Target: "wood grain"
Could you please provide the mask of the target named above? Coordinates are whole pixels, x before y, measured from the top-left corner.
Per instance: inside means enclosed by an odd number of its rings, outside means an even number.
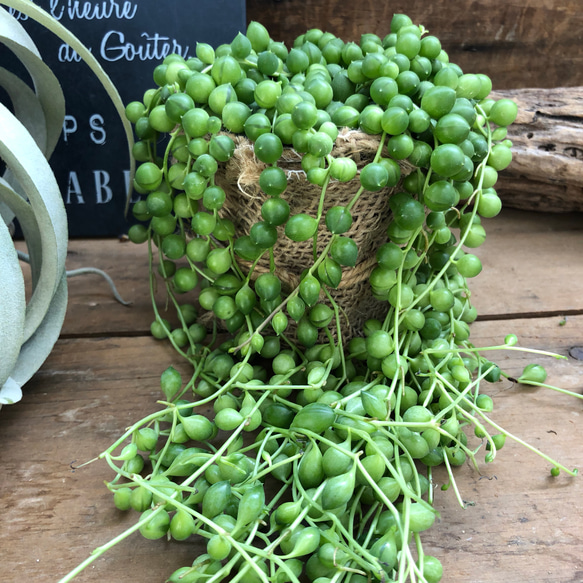
[[[55,583],[97,548],[135,523],[136,514],[116,511],[104,482],[113,476],[103,461],[79,467],[109,446],[133,423],[157,409],[160,375],[169,365],[188,372],[169,345],[147,336],[151,313],[146,287],[147,261],[144,247],[113,241],[71,241],[68,268],[93,265],[110,271],[125,297],[135,302],[130,309],[115,303],[104,283],[92,277],[71,279],[70,299],[64,333],[46,363],[26,387],[23,401],[0,412],[1,471],[0,476],[0,581],[10,583],[27,580],[43,583]],[[549,463],[509,439],[492,464],[481,464],[479,473],[467,464],[455,470],[456,483],[467,506],[462,510],[451,490],[440,490],[447,478],[442,468],[434,472],[435,505],[441,515],[439,522],[423,536],[425,551],[442,559],[447,583],[532,583],[578,583],[583,579],[582,478],[549,477]],[[547,367],[550,383],[583,394],[583,360],[575,360],[573,347],[583,347],[583,268],[581,260],[583,222],[580,214],[552,215],[508,209],[489,222],[487,242],[479,251],[485,270],[471,284],[478,311],[486,319],[472,324],[472,342],[481,347],[499,344],[507,333],[516,333],[522,347],[558,352],[566,361],[514,351],[488,354],[512,376],[519,375],[525,364],[536,361]],[[496,405],[492,418],[505,429],[570,467],[582,467],[582,401],[546,390],[516,386],[505,380],[487,388]],[[77,582],[134,581],[161,583],[176,568],[186,565],[204,550],[198,542],[148,541],[134,534],[88,567]]]
[[[482,319],[503,319],[513,315],[536,316],[547,314],[566,315],[572,313],[581,313],[583,288],[583,217],[582,213],[556,214],[529,212],[507,209],[497,217],[483,222],[488,235],[482,247],[473,250],[483,262],[483,272],[468,283],[474,303]]]
[[[583,85],[583,45],[580,40],[583,27],[583,14],[579,0],[567,0],[560,2],[549,0],[466,0],[459,2],[394,1],[362,0],[358,2],[346,2],[342,0],[247,0],[247,20],[259,20],[266,26],[275,40],[282,41],[291,46],[295,38],[311,28],[319,28],[333,33],[346,41],[358,41],[362,33],[376,33],[383,38],[390,30],[390,22],[394,13],[407,13],[415,23],[421,24],[440,39],[452,62],[459,64],[465,72],[487,73],[493,80],[495,89],[530,87],[551,87]]]
[[[132,525],[136,515],[117,512],[103,483],[113,475],[102,461],[75,470],[71,468],[105,450],[132,422],[154,411],[159,392],[159,375],[168,365],[181,366],[167,345],[146,337],[61,340],[36,378],[26,388],[23,402],[2,410],[0,429],[2,472],[0,476],[0,544],[2,551],[0,578],[4,583],[29,580],[41,583],[53,583],[87,557],[89,552]],[[508,443],[493,463],[482,467],[480,475],[467,465],[456,470],[456,481],[464,499],[473,503],[462,511],[452,493],[439,490],[446,478],[441,471],[435,473],[436,505],[441,514],[440,522],[425,534],[426,551],[439,557],[444,563],[448,583],[511,581],[515,583],[580,581],[583,570],[583,511],[579,503],[583,492],[581,480],[562,476],[553,481],[548,476],[549,464],[514,443]],[[580,448],[572,445],[582,442],[581,401],[546,391],[514,387],[508,382],[500,382],[489,390],[495,401],[495,419],[500,425],[571,467],[583,464]],[[172,543],[145,540],[134,534],[87,569],[77,581],[134,581],[161,583],[172,570],[193,560],[203,550],[196,542]],[[556,319],[516,320],[505,322],[505,331],[517,332],[524,346],[554,350],[564,355],[583,338],[583,317],[578,315],[560,327]],[[557,361],[548,357],[541,360],[549,371],[549,382],[581,393],[583,389],[583,362]],[[478,347],[498,343],[501,331],[497,322],[478,322],[472,326],[472,337]],[[510,374],[517,375],[532,357],[514,351],[498,358]]]
[[[0,580],[14,583],[26,572],[29,579],[43,583],[54,583],[85,558],[93,548],[105,543],[131,524],[133,518],[116,511],[103,481],[112,478],[107,467],[100,463],[77,470],[71,468],[93,458],[120,436],[128,425],[136,421],[147,411],[155,411],[155,400],[160,397],[159,380],[161,372],[169,365],[181,366],[168,347],[149,338],[62,339],[33,382],[28,385],[22,406],[3,408],[0,429],[4,446],[1,456],[3,470],[0,476],[0,515],[3,526]],[[140,580],[161,583],[176,567],[182,550],[184,560],[192,556],[192,545],[179,545],[170,553],[161,552],[155,561],[150,561],[153,552],[158,553],[161,547],[133,537],[128,543],[113,550],[111,556],[98,561],[79,581],[117,580],[122,581]]]
[[[518,120],[508,128],[508,136],[512,141],[513,160],[509,167],[500,173],[496,188],[506,206],[549,212],[560,212],[583,211],[583,87],[564,88],[550,89],[533,88],[493,92],[492,97],[498,99],[503,97],[513,99],[518,105],[519,111]]]

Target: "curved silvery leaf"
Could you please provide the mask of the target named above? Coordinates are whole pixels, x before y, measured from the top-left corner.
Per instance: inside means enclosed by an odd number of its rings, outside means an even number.
[[[67,287],[65,265],[68,234],[64,204],[54,177],[47,160],[59,140],[65,113],[64,97],[58,80],[43,61],[33,41],[19,23],[0,6],[0,41],[12,51],[26,68],[33,82],[33,89],[11,73],[0,68],[0,84],[11,98],[14,114],[0,103],[0,156],[6,164],[6,171],[0,181],[0,212],[2,236],[0,240],[0,282],[8,284],[9,300],[1,303],[0,316],[0,405],[17,401],[22,397],[21,388],[41,366],[57,341],[65,316],[67,304]],[[135,164],[132,154],[133,136],[131,125],[125,116],[124,105],[115,87],[92,54],[77,38],[46,12],[27,0],[15,0],[1,3],[19,11],[49,29],[79,54],[100,80],[113,102],[122,122],[127,137],[130,172],[134,174]],[[18,219],[28,247],[28,255],[20,253],[32,264],[32,294],[27,305],[24,290],[22,271],[6,225],[15,215]]]
[[[47,158],[47,130],[44,111],[37,95],[24,81],[6,69],[0,68],[0,85],[6,92],[11,101],[15,117],[25,126],[43,153]],[[0,179],[0,188],[4,188],[4,196],[0,195],[0,215],[8,225],[16,215],[29,249],[38,247],[39,253],[30,252],[31,260],[32,283],[34,288],[39,275],[41,263],[41,246],[37,223],[30,205],[26,202],[24,193],[18,193],[10,185],[10,181],[16,189],[20,187],[12,175],[11,170],[7,169],[5,176],[7,180]],[[55,99],[64,101],[62,95],[57,93]]]
[[[5,10],[4,8],[0,7],[0,36],[5,36],[22,46],[27,48],[39,57],[41,56],[36,46],[22,25]],[[11,7],[9,2],[2,2],[2,4]]]
[[[42,245],[42,263],[37,283],[27,307],[24,328],[24,341],[28,340],[43,320],[65,270],[65,262],[67,250],[67,224],[64,204],[54,176],[46,159],[24,127],[5,106],[0,104],[0,156],[11,170],[26,194],[38,223]]]
[[[130,164],[130,175],[132,178],[135,170],[135,161],[132,155],[133,139],[133,131],[130,123],[125,114],[125,107],[117,89],[98,61],[87,47],[71,32],[45,11],[28,0],[6,0],[1,3],[19,11],[48,29],[66,43],[82,58],[99,80],[112,101],[115,107],[123,126],[128,144],[128,156]],[[130,188],[133,181],[130,179]]]
[[[73,271],[66,271],[63,275],[43,320],[32,336],[20,347],[22,339],[13,334],[14,339],[20,348],[20,352],[12,367],[10,374],[0,394],[0,402],[5,404],[12,400],[17,391],[27,382],[46,360],[58,338],[66,314],[67,302],[67,278],[78,274],[95,273],[105,278],[117,300],[124,305],[128,304],[118,294],[113,283],[107,274],[93,268],[86,268]],[[33,210],[29,203],[21,198],[6,182],[0,179],[0,197],[16,215],[26,240],[29,254],[20,253],[20,260],[34,264],[42,265],[42,243],[39,230]],[[5,394],[10,384],[11,392]],[[22,315],[26,311],[23,306]],[[35,279],[33,275],[33,288]]]
[[[68,296],[67,289],[67,278],[64,272],[58,287],[53,297],[44,319],[31,337],[22,345],[18,359],[12,370],[10,378],[20,387],[27,383],[46,360],[58,339],[66,313]]]
[[[25,239],[29,247],[38,248],[39,253],[31,253],[31,270],[33,287],[35,286],[40,272],[41,260],[40,250],[41,246],[37,223],[32,209],[26,200],[26,196],[22,191],[16,192],[10,183],[18,189],[19,185],[8,168],[5,174],[6,180],[0,178],[0,189],[4,190],[4,195],[0,195],[0,216],[7,225],[17,216]],[[44,112],[41,104],[35,92],[17,76],[0,67],[0,85],[7,93],[12,103],[14,114],[23,124],[46,157],[47,133]]]
[[[27,246],[29,259],[27,261],[30,265],[31,269],[32,289],[36,287],[42,264],[42,243],[40,230],[33,210],[30,204],[15,191],[10,184],[0,178],[0,201],[10,212],[12,216],[16,216],[22,231]]]
[[[20,385],[13,379],[10,376],[1,388],[0,386],[0,409],[4,405],[9,404],[13,404],[21,400],[22,396],[22,391]]]
[[[10,49],[22,63],[27,70],[32,80],[35,91],[44,113],[46,132],[46,143],[44,147],[40,145],[47,158],[51,155],[60,137],[65,113],[65,102],[61,87],[57,79],[50,69],[43,61],[33,41],[18,21],[8,14],[4,9],[0,9],[0,42]]]
[[[15,115],[29,131],[48,160],[59,139],[65,114],[65,102],[61,87],[57,79],[50,69],[42,60],[35,44],[20,23],[0,7],[0,42],[12,50],[22,62],[32,79],[35,91],[14,75],[3,70],[0,80],[0,84],[11,99]],[[21,196],[26,197],[9,167],[2,176]],[[0,201],[0,213],[7,224],[13,220],[14,215]]]
[[[23,331],[26,305],[24,281],[17,254],[7,227],[4,223],[0,221],[0,279],[3,287],[0,308],[0,386],[1,389],[11,375],[12,370],[18,359],[23,338]]]
[[[13,111],[15,116],[25,127],[31,135],[42,152],[48,158],[46,149],[47,143],[47,131],[44,112],[40,100],[34,91],[23,81],[19,77],[7,70],[0,67],[0,85],[6,92],[12,103]]]

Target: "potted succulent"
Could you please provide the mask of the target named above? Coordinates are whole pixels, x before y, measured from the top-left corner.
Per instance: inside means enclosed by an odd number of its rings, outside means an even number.
[[[130,240],[146,246],[150,259],[150,290],[166,291],[168,311],[154,302],[153,336],[168,341],[191,366],[192,375],[185,379],[172,366],[161,374],[162,407],[133,425],[100,456],[116,474],[108,485],[117,508],[139,512],[135,526],[97,550],[61,582],[69,581],[111,546],[138,530],[146,538],[184,540],[199,536],[201,553],[171,575],[167,581],[335,581],[438,581],[443,577],[439,559],[423,553],[422,535],[438,518],[432,503],[432,467],[444,465],[460,505],[465,505],[455,482],[454,465],[492,461],[510,435],[489,417],[494,405],[485,388],[506,374],[486,356],[491,349],[522,350],[511,333],[496,347],[479,349],[470,342],[470,323],[477,318],[467,281],[480,273],[483,265],[473,252],[486,238],[482,220],[496,215],[502,206],[495,189],[498,175],[513,159],[506,129],[518,114],[514,101],[490,98],[491,82],[486,75],[466,73],[449,60],[438,39],[403,15],[395,15],[385,39],[368,33],[356,44],[317,29],[307,30],[289,50],[256,21],[228,44],[214,48],[200,42],[191,60],[171,54],[152,71],[156,86],[125,107],[138,139],[132,152],[138,163],[133,188],[143,196],[131,209],[139,223],[129,229]],[[546,372],[535,363],[525,369],[518,382],[545,385]],[[576,473],[541,453],[552,465],[552,473]]]
[[[46,25],[88,61],[109,91],[125,123],[136,168],[134,188],[143,197],[131,208],[138,223],[129,229],[130,240],[146,246],[151,260],[150,288],[166,290],[169,312],[153,302],[152,335],[171,343],[192,368],[186,380],[171,366],[160,375],[163,398],[157,410],[133,424],[102,455],[116,476],[108,484],[117,508],[140,513],[135,525],[103,546],[61,581],[69,581],[114,544],[138,530],[147,539],[199,540],[200,554],[170,575],[167,581],[301,581],[441,581],[441,561],[423,552],[422,535],[438,518],[432,503],[432,468],[443,464],[462,507],[454,467],[467,461],[491,463],[510,435],[489,417],[494,406],[487,384],[507,375],[487,356],[490,349],[521,350],[513,333],[505,336],[498,347],[478,348],[470,342],[470,324],[476,317],[468,281],[483,269],[474,251],[486,238],[482,221],[500,212],[496,177],[513,159],[506,129],[515,119],[517,106],[508,99],[492,99],[487,76],[464,72],[448,59],[438,40],[404,15],[395,15],[385,39],[368,33],[356,44],[317,29],[307,30],[289,50],[256,21],[229,43],[215,48],[200,42],[192,59],[170,54],[152,73],[156,86],[123,108],[111,82],[81,43],[30,1],[3,2]],[[6,71],[0,71],[0,82],[12,101],[13,111],[0,105],[0,155],[8,168],[0,181],[0,277],[5,287],[0,313],[0,406],[22,398],[21,388],[47,357],[60,332],[67,304],[67,216],[48,160],[60,133],[65,107],[58,83],[17,21],[0,9],[0,36],[32,74],[34,89]],[[546,387],[545,369],[532,363],[515,382]],[[14,249],[9,226],[16,216],[27,242],[27,256]],[[33,293],[27,301],[20,262],[31,263]],[[576,473],[538,451],[551,465],[551,473]],[[131,121],[138,139],[132,148]]]

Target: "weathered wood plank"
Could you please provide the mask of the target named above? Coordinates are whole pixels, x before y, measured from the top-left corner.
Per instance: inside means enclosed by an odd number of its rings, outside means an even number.
[[[474,251],[482,260],[484,271],[468,283],[479,315],[485,318],[499,318],[509,314],[535,315],[540,314],[580,312],[583,305],[581,298],[583,291],[583,265],[581,258],[583,251],[583,215],[579,213],[553,215],[533,212],[524,212],[507,209],[496,218],[482,221],[488,234],[483,246]]]
[[[272,38],[290,45],[296,37],[311,28],[319,28],[333,33],[346,41],[358,41],[362,33],[376,33],[382,38],[389,32],[391,19],[394,13],[405,13],[440,39],[452,62],[459,64],[465,72],[486,73],[493,79],[495,89],[503,89],[525,87],[550,87],[583,85],[583,47],[579,33],[583,27],[583,16],[579,0],[569,0],[559,3],[546,0],[533,0],[528,3],[504,0],[476,0],[464,4],[415,0],[407,2],[402,1],[382,2],[375,0],[362,0],[358,2],[347,2],[340,0],[247,0],[247,20],[259,20],[270,30]]]
[[[519,112],[516,122],[508,128],[508,136],[513,142],[513,160],[509,167],[500,173],[496,188],[506,206],[549,212],[583,211],[583,87],[566,88],[544,89],[533,88],[495,92],[491,95],[497,99],[503,97],[511,98],[518,104]]]
[[[107,284],[101,277],[92,274],[76,276],[68,280],[69,300],[67,312],[61,335],[70,336],[105,334],[143,334],[148,329],[153,316],[150,298],[148,268],[149,264],[147,245],[136,245],[126,240],[77,239],[69,241],[66,266],[69,271],[88,267],[94,267],[105,271],[113,280],[121,297],[132,304],[126,307],[116,301]],[[17,248],[24,250],[26,245],[18,241]],[[25,272],[28,276],[28,268],[24,266]]]
[[[32,580],[41,583],[53,583],[87,557],[91,550],[106,542],[132,524],[135,516],[117,513],[102,481],[112,478],[110,470],[102,461],[73,471],[70,466],[91,459],[111,444],[129,424],[154,411],[159,392],[159,375],[168,365],[182,366],[167,345],[146,337],[128,338],[72,339],[60,340],[42,369],[25,389],[24,401],[1,411],[0,431],[2,471],[0,475],[0,545],[3,550],[0,571],[0,581]],[[492,583],[504,580],[515,583],[580,581],[583,573],[583,511],[579,503],[583,492],[581,478],[548,478],[549,464],[509,440],[495,461],[482,469],[483,478],[467,465],[456,469],[456,481],[464,499],[476,504],[463,510],[458,507],[452,491],[441,492],[445,477],[442,471],[435,472],[435,498],[442,520],[424,535],[426,550],[443,560],[448,583]],[[573,445],[582,442],[581,401],[542,390],[514,387],[507,381],[496,384],[490,391],[495,401],[494,418],[500,425],[571,467],[583,465],[580,448]],[[134,534],[87,569],[78,581],[138,581],[160,583],[173,569],[189,563],[202,549],[196,542],[172,543],[145,540]],[[583,337],[583,316],[578,316],[559,327],[557,318],[506,321],[502,330],[498,322],[478,322],[472,326],[472,338],[477,346],[494,345],[505,332],[517,332],[522,345],[565,353]],[[547,357],[538,360],[549,369],[549,382],[580,393],[583,389],[583,363],[572,360],[558,361]],[[509,373],[516,376],[533,357],[512,351],[499,359]]]
[[[155,400],[160,397],[159,380],[161,372],[171,364],[180,369],[180,364],[167,346],[150,338],[59,340],[50,358],[26,390],[25,400],[14,408],[2,408],[0,426],[4,448],[1,457],[3,470],[0,474],[0,522],[4,525],[3,560],[0,569],[0,581],[14,581],[13,574],[29,572],[32,579],[44,583],[53,583],[84,559],[93,548],[105,543],[132,523],[131,517],[116,511],[102,481],[112,477],[103,464],[92,464],[74,472],[70,466],[91,459],[121,435],[126,427],[140,418],[147,411],[155,411]],[[80,580],[138,580],[160,582],[176,567],[181,553],[184,560],[192,556],[191,545],[179,545],[170,553],[163,553],[145,569],[153,553],[161,548],[134,537],[127,544],[112,551],[111,559],[99,560]]]

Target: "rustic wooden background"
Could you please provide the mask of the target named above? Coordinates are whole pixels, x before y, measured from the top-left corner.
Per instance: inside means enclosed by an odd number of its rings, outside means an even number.
[[[93,277],[71,279],[69,306],[61,337],[44,366],[26,387],[23,402],[0,411],[0,457],[0,582],[52,583],[133,522],[136,514],[123,515],[115,510],[102,480],[112,478],[102,462],[72,469],[103,450],[130,424],[151,411],[159,394],[159,375],[169,364],[180,366],[170,348],[148,336],[151,309],[145,287],[148,263],[144,248],[115,240],[92,241],[80,240],[71,243],[67,262],[70,269],[92,264],[108,271],[132,306],[127,308],[115,303],[104,283]],[[268,27],[273,38],[289,44],[308,27],[320,27],[348,40],[357,40],[363,32],[387,33],[393,12],[405,12],[440,38],[451,59],[465,70],[489,74],[497,90],[583,87],[583,0],[490,0],[437,2],[369,0],[247,0],[248,20],[259,20]],[[426,533],[426,550],[443,560],[447,583],[562,583],[583,581],[583,482],[564,475],[551,481],[548,464],[511,441],[482,476],[467,465],[456,470],[456,480],[470,506],[461,510],[451,492],[436,491],[436,506],[441,513],[441,523]],[[569,360],[543,359],[552,383],[579,393],[582,389],[583,363],[574,349],[583,345],[583,213],[548,214],[504,209],[501,215],[487,222],[488,242],[479,251],[485,270],[472,284],[473,300],[481,317],[472,327],[472,340],[479,346],[493,345],[509,332],[518,333],[521,345],[558,352]],[[503,382],[493,387],[496,422],[571,467],[581,466],[581,400]],[[148,541],[135,535],[96,561],[79,579],[80,583],[108,581],[159,583],[174,569],[191,561],[202,549],[201,544]],[[512,137],[531,170],[541,166],[537,152],[552,156],[537,146],[548,143],[548,119],[566,129],[553,133],[553,143],[565,162],[575,129],[581,132],[580,90],[576,102],[568,101],[578,120],[563,112],[564,96],[516,92],[515,97],[528,103]],[[505,173],[509,191],[518,192],[526,177],[547,198],[549,193],[539,172],[532,176],[521,166]],[[515,352],[496,356],[510,374],[517,375],[533,356]],[[545,170],[557,193],[571,187],[581,201],[581,172],[574,168],[567,185],[556,182],[558,174]],[[446,477],[438,470],[435,485],[440,486]]]
[[[319,28],[333,33],[346,41],[357,41],[362,33],[375,33],[382,37],[389,32],[391,18],[394,13],[405,13],[440,39],[452,62],[459,64],[464,71],[489,74],[496,89],[532,87],[571,87],[583,84],[583,13],[581,0],[469,0],[442,2],[423,0],[355,0],[247,0],[247,19],[260,21],[268,28],[274,40],[282,41],[289,45],[308,28]]]
[[[75,240],[69,245],[68,269],[92,265],[108,271],[131,306],[116,304],[104,282],[91,275],[70,280],[69,303],[62,334],[49,359],[25,388],[22,402],[0,410],[0,583],[55,583],[97,548],[133,524],[138,514],[117,512],[103,481],[114,477],[104,461],[73,469],[99,454],[119,437],[125,428],[158,408],[160,374],[170,364],[186,372],[185,365],[167,343],[155,340],[148,334],[152,313],[146,288],[148,265],[146,247],[113,240]],[[583,476],[550,478],[550,464],[509,439],[495,461],[477,471],[468,464],[455,469],[456,482],[469,507],[461,509],[451,488],[445,493],[439,487],[447,480],[442,467],[435,471],[435,505],[441,515],[439,523],[422,535],[426,552],[441,558],[445,571],[443,583],[581,583],[583,579]],[[490,356],[516,377],[527,363],[539,362],[547,368],[551,384],[580,393],[583,389],[583,361],[576,358],[583,346],[583,214],[575,213],[559,215],[508,209],[486,223],[488,238],[478,252],[485,270],[471,282],[472,299],[481,317],[472,326],[472,340],[476,346],[496,346],[507,333],[517,333],[520,345],[566,355],[566,361],[517,352],[494,353]],[[495,401],[494,421],[569,467],[582,467],[582,401],[571,397],[502,381],[486,389]],[[88,567],[74,583],[162,583],[175,568],[188,564],[205,549],[198,538],[182,542],[148,541],[136,533]]]

